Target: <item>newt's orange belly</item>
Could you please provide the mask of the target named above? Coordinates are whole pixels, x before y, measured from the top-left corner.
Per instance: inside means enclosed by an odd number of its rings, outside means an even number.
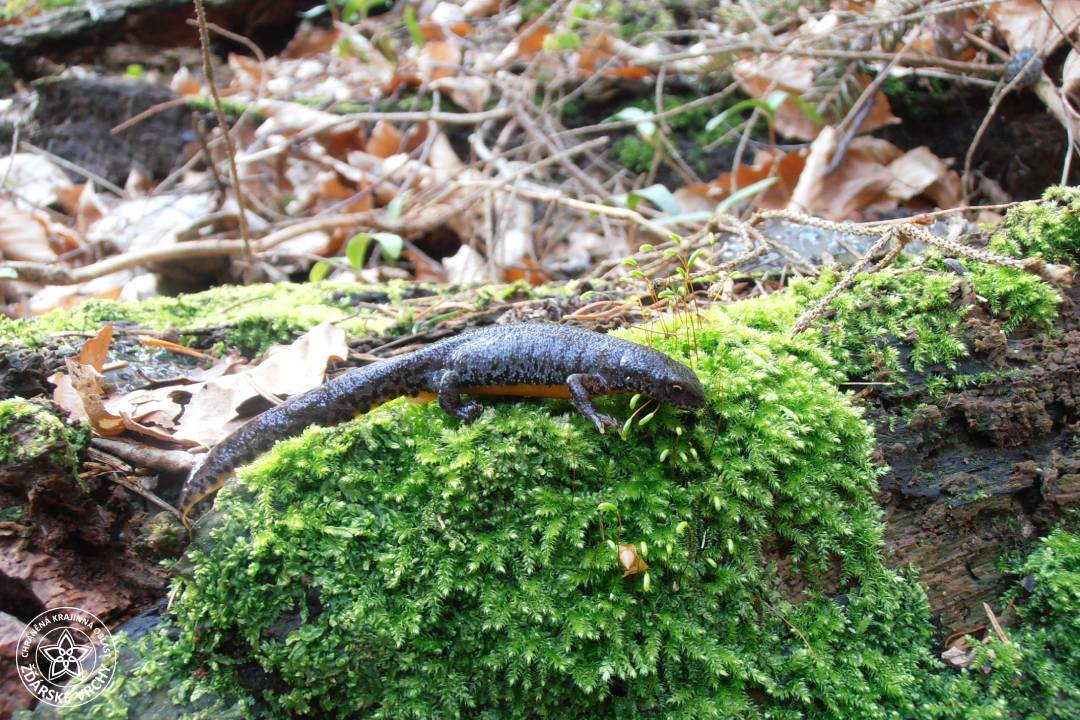
[[[494,385],[479,387],[471,387],[463,388],[462,392],[467,394],[498,395],[552,398],[571,398],[567,385],[513,384],[515,385]]]

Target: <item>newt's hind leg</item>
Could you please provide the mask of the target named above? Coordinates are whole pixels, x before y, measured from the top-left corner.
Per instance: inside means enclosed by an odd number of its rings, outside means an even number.
[[[595,408],[592,403],[592,397],[606,393],[610,390],[607,383],[601,376],[594,374],[573,374],[567,377],[567,383],[574,406],[589,419],[593,421],[599,431],[603,434],[605,425],[615,428],[620,428],[618,421],[612,416],[600,413]]]
[[[479,403],[474,401],[463,402],[460,389],[460,376],[456,371],[448,370],[442,373],[436,385],[437,395],[440,406],[445,412],[466,422],[472,422],[479,416],[484,407]]]

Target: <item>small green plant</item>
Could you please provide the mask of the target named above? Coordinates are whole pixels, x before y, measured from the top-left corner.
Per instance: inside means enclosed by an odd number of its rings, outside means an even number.
[[[635,135],[625,135],[615,141],[612,145],[612,150],[617,161],[626,168],[636,173],[644,173],[648,171],[652,164],[656,149],[653,145]]]
[[[1044,194],[1042,200],[1026,202],[1017,207],[1010,209],[1000,230],[992,237],[990,245],[994,251],[1019,257],[1038,255],[1052,263],[1075,264],[1080,254],[1080,189],[1059,186],[1050,188]]]

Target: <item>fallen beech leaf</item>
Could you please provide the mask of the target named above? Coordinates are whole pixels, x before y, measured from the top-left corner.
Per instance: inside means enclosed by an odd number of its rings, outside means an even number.
[[[628,80],[644,80],[652,77],[653,73],[648,69],[636,66],[626,66],[608,69],[602,74],[606,77]]]
[[[950,168],[945,174],[924,191],[923,195],[931,200],[940,208],[945,209],[956,208],[963,204],[965,195],[962,180],[959,173]]]
[[[238,367],[244,365],[246,361],[238,353],[232,352],[225,357],[219,358],[213,362],[212,366],[208,368],[195,370],[177,379],[191,383],[199,383],[206,382],[221,377],[230,373]]]
[[[456,174],[464,169],[465,165],[454,150],[444,133],[439,132],[432,144],[428,159],[429,165],[433,168],[449,175]]]
[[[464,284],[486,282],[490,282],[495,279],[488,264],[482,255],[468,244],[463,244],[456,253],[443,259],[443,264],[446,269],[447,281],[452,284]]]
[[[473,76],[456,76],[454,77],[443,77],[431,83],[431,88],[446,91],[455,103],[470,112],[478,112],[484,109],[491,93],[491,85],[487,79]]]
[[[71,420],[86,422],[87,417],[82,405],[81,399],[74,387],[68,374],[60,370],[47,378],[48,382],[55,386],[52,397],[53,402],[65,412]]]
[[[444,42],[429,42],[421,50],[417,61],[422,81],[426,83],[430,83],[441,78],[447,78],[457,75],[457,70],[451,67],[444,66],[458,66],[461,61],[461,50],[455,43],[443,41]]]
[[[117,435],[125,431],[122,418],[107,411],[104,406],[103,399],[105,393],[104,380],[100,373],[90,366],[81,363],[71,358],[64,358],[72,388],[78,396],[84,416],[97,434],[107,436]]]
[[[778,182],[756,197],[754,203],[755,207],[767,209],[781,209],[787,206],[800,178],[807,160],[807,151],[803,150],[789,152],[764,150],[758,152],[753,165],[741,165],[735,169],[736,190],[744,188],[774,175],[779,178]],[[728,172],[718,177],[709,184],[708,196],[714,198],[718,203],[731,194],[731,183],[732,173]]]
[[[617,550],[620,563],[624,568],[624,573],[623,577],[634,575],[648,570],[648,565],[638,553],[636,545],[632,544],[618,544]]]
[[[11,260],[45,263],[54,262],[58,258],[50,245],[46,225],[35,217],[17,208],[14,203],[6,200],[0,200],[0,253],[5,258]]]
[[[151,193],[155,185],[153,178],[143,173],[136,168],[132,168],[129,173],[124,185],[125,192],[129,197],[143,196]]]
[[[201,84],[196,80],[186,66],[181,66],[173,76],[170,82],[170,88],[179,95],[184,96],[197,96],[201,94],[202,88]]]
[[[545,24],[537,24],[529,23],[522,28],[517,37],[518,45],[518,51],[520,55],[532,55],[541,51],[544,46],[544,41],[551,32],[551,28]]]
[[[244,421],[237,418],[238,410],[257,398],[296,395],[319,386],[323,381],[329,359],[345,359],[348,351],[343,330],[325,322],[310,330],[290,345],[279,345],[268,350],[265,359],[257,366],[235,374],[222,376],[202,384],[190,386],[184,389],[192,395],[173,435],[178,439],[194,441],[210,447]]]
[[[836,150],[837,136],[833,127],[826,127],[812,144],[806,167],[793,194],[789,207],[797,211],[834,220],[849,219],[854,213],[867,207],[882,194],[893,180],[892,174],[870,153],[863,151],[854,142],[848,149],[840,166],[829,175],[824,174]]]
[[[990,6],[988,12],[992,25],[1004,36],[1012,53],[1025,48],[1032,48],[1049,54],[1066,40],[1058,28],[1074,29],[1074,23],[1080,15],[1080,0],[1051,0],[1045,3],[1038,0],[1010,0],[1009,2],[997,3]],[[1054,43],[1049,47],[1045,47],[1052,38]]]
[[[193,441],[210,448],[234,429],[244,423],[248,418],[237,418],[235,407],[259,394],[240,373],[221,377],[200,385],[189,386],[186,390],[191,393],[191,397],[177,423],[173,436],[178,439]]]
[[[126,430],[164,442],[177,444],[183,447],[196,447],[200,444],[191,440],[187,440],[175,437],[170,433],[164,430],[140,423],[135,420],[125,413],[121,413],[121,418],[123,425]]]
[[[893,175],[893,180],[885,191],[887,195],[900,201],[908,200],[920,194],[949,169],[927,146],[921,146],[910,151],[888,165],[888,168]]]
[[[107,210],[106,206],[99,197],[93,183],[84,183],[77,199],[75,210],[76,228],[85,235],[89,231],[90,227],[103,218]]]
[[[16,153],[0,159],[0,176],[4,176],[7,184],[5,189],[16,189],[18,199],[27,203],[32,207],[47,207],[57,201],[60,194],[71,189],[72,182],[65,172],[46,157],[32,153]]]
[[[235,53],[229,53],[227,60],[227,64],[234,74],[232,86],[250,91],[257,92],[264,80],[265,70],[256,59]]]
[[[466,22],[457,22],[441,24],[430,20],[424,20],[419,23],[419,28],[424,40],[428,42],[442,41],[447,38],[446,30],[458,37],[466,37],[472,32],[472,26]]]
[[[778,107],[773,120],[777,132],[784,136],[804,140],[814,140],[823,126],[811,118],[798,102],[812,87],[821,62],[812,58],[769,55],[757,55],[736,61],[732,67],[732,72],[741,85],[752,98],[762,98],[777,90],[788,92],[791,96]],[[887,97],[880,90],[874,97],[874,104],[859,129],[859,133],[868,133],[884,126],[901,122],[892,113]],[[870,78],[858,77],[859,87],[864,88],[870,84]]]
[[[317,134],[314,139],[333,157],[344,158],[349,152],[364,149],[366,140],[363,127],[358,121],[334,126]]]
[[[80,351],[78,359],[81,364],[88,365],[101,372],[107,358],[108,351],[113,337],[113,323],[108,323],[98,334],[84,343]]]
[[[528,257],[520,259],[515,265],[504,268],[503,277],[506,282],[515,282],[519,280],[523,280],[534,287],[551,281],[552,277],[540,267],[539,263]]]
[[[327,365],[330,360],[344,360],[349,354],[343,330],[329,323],[322,323],[307,332],[290,345],[280,345],[269,348],[262,363],[247,373],[258,382],[259,386],[276,395],[296,395],[318,386],[323,382]]]
[[[462,12],[465,17],[487,17],[493,15],[498,12],[501,6],[501,0],[467,0],[462,6]]]
[[[862,155],[883,165],[887,165],[901,157],[905,152],[887,140],[870,136],[861,136],[852,140],[849,147],[858,150]]]
[[[679,214],[686,214],[700,212],[713,213],[717,204],[716,195],[720,194],[718,189],[714,189],[709,183],[690,183],[675,190],[673,194],[679,206]]]
[[[1062,71],[1062,79],[1061,86],[1063,91],[1071,101],[1072,106],[1074,110],[1080,106],[1080,56],[1074,47],[1069,53],[1064,64]]]
[[[122,417],[126,415],[140,422],[154,424],[161,428],[170,429],[174,427],[176,420],[182,413],[185,408],[175,399],[177,389],[175,385],[144,389],[140,389],[127,393],[113,396],[104,400],[105,409],[110,413]]]
[[[337,24],[327,28],[320,28],[305,20],[300,25],[293,37],[282,52],[281,57],[287,59],[297,59],[318,56],[331,52],[342,37],[342,28]]]
[[[368,154],[385,159],[399,152],[402,145],[403,133],[390,123],[380,120],[375,125],[367,142],[365,150]]]

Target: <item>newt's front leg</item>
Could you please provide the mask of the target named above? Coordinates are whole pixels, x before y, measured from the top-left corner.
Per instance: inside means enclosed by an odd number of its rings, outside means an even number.
[[[460,382],[460,376],[456,371],[448,370],[442,372],[436,384],[437,397],[441,408],[448,414],[467,422],[473,422],[481,413],[483,409],[482,405],[474,401],[463,402],[461,397]]]
[[[618,421],[612,416],[600,413],[595,408],[592,403],[592,397],[610,392],[610,388],[606,380],[601,375],[577,373],[567,377],[567,383],[574,406],[589,419],[593,421],[600,432],[604,434],[604,426],[608,425],[614,428],[620,428]]]

